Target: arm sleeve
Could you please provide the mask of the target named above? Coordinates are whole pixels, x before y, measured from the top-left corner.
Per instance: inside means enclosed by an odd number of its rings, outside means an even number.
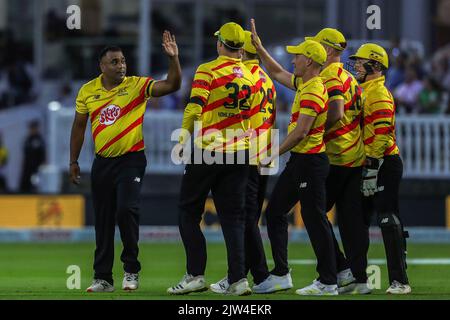
[[[145,91],[145,97],[146,99],[150,99],[153,95],[152,94],[153,87],[156,82],[153,78],[149,77],[145,77],[141,79],[145,80],[144,81]]]
[[[80,90],[76,99],[76,112],[80,114],[88,114],[89,112],[89,111],[86,104],[84,95],[83,90],[83,88]]]
[[[368,106],[373,110],[371,117],[373,122],[374,130],[374,140],[370,149],[370,154],[367,154],[367,156],[379,159],[383,157],[385,151],[388,146],[390,139],[391,141],[390,135],[394,129],[394,125],[393,121],[394,117],[394,105],[392,101],[386,100],[377,101],[373,102]]]
[[[329,98],[328,102],[330,102],[338,100],[344,100],[344,86],[341,80],[337,78],[332,78],[324,82],[324,84],[327,90]]]
[[[202,113],[202,109],[207,103],[209,99],[210,91],[210,87],[213,77],[209,70],[200,65],[194,77],[190,98],[188,103],[185,109],[183,118],[182,127],[184,129],[191,133],[192,133],[194,129],[194,125],[195,121],[199,119]],[[182,134],[179,138],[179,143],[186,143],[186,137]]]
[[[307,115],[312,117],[316,117],[321,113],[324,108],[324,102],[319,98],[318,89],[316,93],[315,91],[310,89],[311,90],[305,90],[305,91],[301,93],[300,100],[300,114],[302,114]]]

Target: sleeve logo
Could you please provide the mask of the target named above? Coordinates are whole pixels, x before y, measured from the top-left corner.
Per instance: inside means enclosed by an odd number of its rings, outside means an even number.
[[[120,117],[121,111],[120,107],[119,107],[115,105],[110,105],[102,110],[100,114],[100,124],[103,125],[109,126],[115,123],[118,119]]]

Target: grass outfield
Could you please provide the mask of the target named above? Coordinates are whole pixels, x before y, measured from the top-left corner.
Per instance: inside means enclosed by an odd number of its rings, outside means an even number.
[[[0,299],[55,299],[59,300],[98,299],[155,299],[196,300],[237,299],[233,297],[226,297],[209,292],[174,298],[165,294],[166,288],[177,283],[183,277],[185,260],[182,244],[141,244],[140,258],[142,266],[140,289],[132,293],[123,292],[120,288],[123,274],[120,261],[120,245],[116,246],[116,259],[114,269],[116,292],[112,294],[86,294],[83,290],[91,284],[94,244],[0,244]],[[339,300],[346,299],[450,299],[450,265],[410,265],[408,271],[414,294],[404,297],[384,295],[384,290],[375,290],[374,294],[367,296],[340,296],[330,298]],[[227,273],[224,244],[208,244],[207,282],[217,281]],[[450,245],[409,245],[409,258],[450,258]],[[295,288],[308,285],[316,275],[313,265],[292,265],[292,275]],[[81,269],[81,280],[82,290],[66,290],[66,281],[69,276],[66,272],[68,265],[78,265]],[[291,244],[290,249],[290,259],[313,259],[314,255],[308,244]],[[242,299],[272,300],[311,299],[313,298],[296,296],[293,289],[287,292],[270,295],[253,295]],[[372,245],[369,256],[372,259],[384,259],[384,251],[382,245]],[[382,289],[387,287],[387,275],[385,266],[382,266]]]

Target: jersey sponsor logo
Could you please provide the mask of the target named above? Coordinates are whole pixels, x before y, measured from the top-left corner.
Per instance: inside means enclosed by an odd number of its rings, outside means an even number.
[[[244,74],[243,70],[239,67],[234,67],[233,70],[233,72],[237,78],[243,78]]]
[[[266,84],[267,80],[266,75],[261,71],[259,73],[260,78],[264,84],[265,82]]]
[[[128,93],[125,88],[123,88],[118,91],[118,96],[124,96],[128,95]]]
[[[103,125],[109,126],[115,123],[119,117],[121,113],[121,108],[115,105],[110,105],[102,110],[100,114],[100,124]]]

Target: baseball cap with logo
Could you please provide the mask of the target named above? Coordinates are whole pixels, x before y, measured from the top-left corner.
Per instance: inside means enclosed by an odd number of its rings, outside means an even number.
[[[244,31],[245,35],[245,40],[243,49],[248,52],[252,54],[256,54],[258,52],[252,43],[252,33],[249,31]],[[258,37],[258,41],[260,41],[259,39]]]
[[[230,22],[222,26],[219,31],[217,31],[214,35],[218,37],[221,42],[226,46],[231,49],[240,49],[244,46],[245,38],[244,30],[240,25],[236,23]]]
[[[311,59],[320,65],[324,65],[327,59],[327,54],[324,48],[321,44],[316,41],[310,40],[306,40],[306,41],[296,46],[287,46],[286,49],[288,53],[292,54],[296,54],[303,55]]]
[[[305,40],[313,40],[325,45],[327,45],[337,50],[341,51],[345,50],[347,46],[347,42],[343,34],[339,31],[335,29],[329,28],[325,28],[320,31],[316,36],[312,37],[305,37]]]

